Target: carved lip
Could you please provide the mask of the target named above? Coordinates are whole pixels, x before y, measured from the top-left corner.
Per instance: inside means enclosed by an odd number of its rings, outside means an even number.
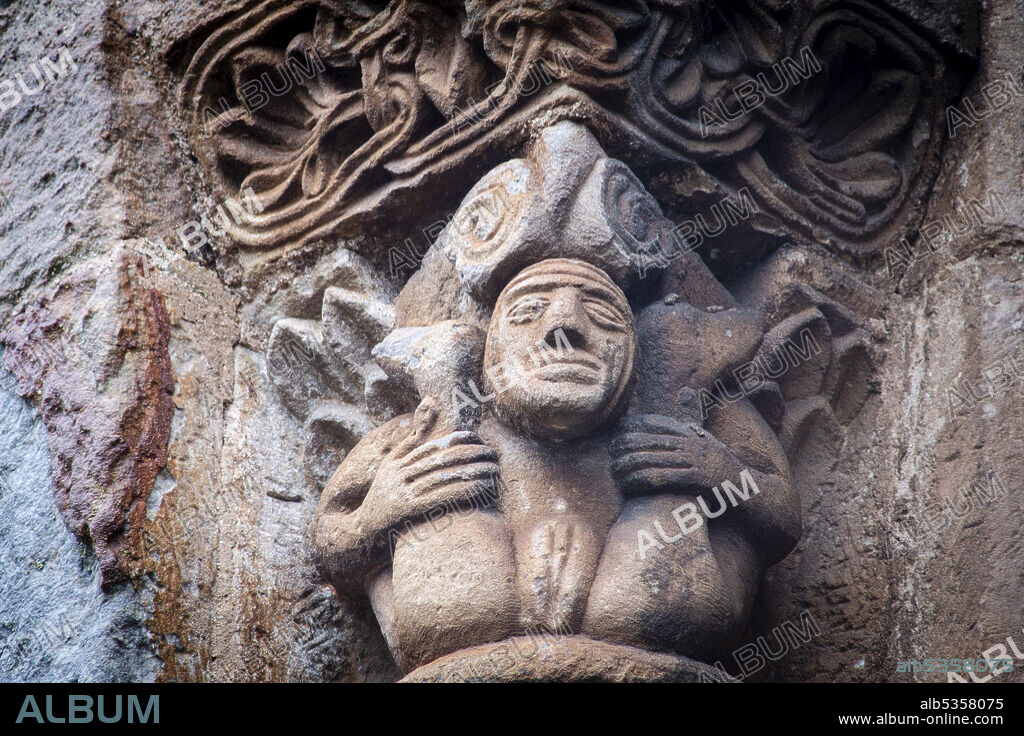
[[[584,356],[578,356],[571,358],[555,359],[530,371],[530,375],[542,380],[556,382],[567,382],[589,384],[599,382],[603,364],[593,358]]]

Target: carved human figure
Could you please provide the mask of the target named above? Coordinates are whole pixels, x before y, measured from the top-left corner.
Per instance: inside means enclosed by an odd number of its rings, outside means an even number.
[[[588,651],[586,642],[674,655],[675,659],[712,661],[732,648],[746,623],[764,570],[790,552],[800,535],[799,509],[784,454],[773,431],[748,399],[700,403],[757,353],[765,337],[761,317],[741,307],[693,252],[672,251],[671,225],[634,175],[620,162],[610,159],[585,127],[569,120],[544,128],[526,156],[495,167],[474,188],[395,303],[396,327],[372,352],[391,385],[417,397],[416,408],[372,430],[345,458],[325,488],[313,528],[320,569],[342,594],[368,596],[397,662],[407,672],[476,645],[551,631]],[[487,204],[486,227],[475,215]]]
[[[451,411],[427,396],[412,415],[400,416],[369,434],[346,458],[324,492],[314,534],[323,569],[338,588],[355,596],[367,591],[398,662],[406,671],[455,650],[540,629],[708,660],[732,644],[747,618],[763,569],[789,552],[799,535],[799,513],[782,452],[770,428],[747,400],[713,407],[703,423],[693,397],[759,344],[752,321],[738,308],[704,312],[673,295],[643,307],[636,318],[624,292],[602,269],[577,259],[547,259],[525,268],[507,283],[493,307],[483,352],[483,380],[490,406],[475,427],[440,431],[438,420]],[[717,488],[747,471],[759,490],[734,508]],[[701,497],[709,519],[698,526],[672,513],[686,500]],[[482,332],[463,328],[464,354],[478,355]]]

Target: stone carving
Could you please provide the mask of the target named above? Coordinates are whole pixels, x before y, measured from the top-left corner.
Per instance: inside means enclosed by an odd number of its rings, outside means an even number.
[[[855,416],[869,389],[870,368],[869,337],[858,314],[814,288],[814,263],[784,253],[746,287],[762,304],[741,305],[692,252],[677,251],[658,205],[622,163],[608,158],[587,128],[565,121],[543,129],[526,157],[499,165],[477,184],[394,304],[394,330],[371,350],[385,377],[366,392],[377,395],[387,383],[416,397],[415,407],[373,428],[347,455],[325,487],[313,530],[319,568],[342,595],[369,598],[398,664],[415,679],[430,678],[430,665],[469,649],[542,630],[573,638],[573,657],[583,662],[591,641],[597,659],[564,677],[596,676],[608,645],[668,654],[661,677],[683,678],[733,644],[746,622],[763,570],[789,553],[799,537],[800,514],[782,441],[792,450],[812,419]],[[744,396],[728,395],[737,369],[808,328],[821,348],[793,373]],[[689,499],[713,517],[691,533],[665,533]],[[668,266],[636,269],[638,253],[656,239]],[[721,488],[737,487],[744,473],[758,491],[731,507]],[[483,228],[465,228],[482,202],[502,202]],[[846,298],[865,298],[850,279],[828,279],[849,289]],[[788,403],[799,404],[796,424],[787,424]]]
[[[83,540],[94,544],[105,586],[136,573],[141,546],[140,534],[147,501],[159,471],[165,465],[174,405],[171,396],[174,384],[168,351],[169,321],[163,298],[146,280],[147,266],[142,257],[123,249],[78,265],[9,324],[0,337],[5,347],[4,366],[18,377],[19,392],[38,406],[46,426],[56,504],[66,524]]]
[[[875,346],[884,300],[823,250],[867,257],[914,225],[935,172],[943,110],[970,68],[971,4],[957,3],[955,29],[900,1],[706,3],[632,0],[614,7],[591,2],[387,3],[270,0],[228,15],[191,45],[180,97],[194,148],[222,197],[252,189],[265,206],[223,224],[250,264],[299,246],[350,237],[346,281],[325,291],[321,320],[285,319],[275,325],[268,347],[268,372],[287,409],[305,425],[304,464],[313,483],[324,488],[312,535],[318,568],[341,595],[369,599],[397,663],[410,679],[467,678],[461,663],[492,657],[490,645],[508,647],[537,631],[554,632],[560,648],[553,658],[489,675],[490,679],[609,679],[690,680],[737,641],[747,623],[765,569],[789,554],[800,536],[797,459],[811,437],[836,435],[875,390]],[[380,272],[384,248],[462,199],[457,211],[401,292]],[[692,248],[674,222],[714,213],[714,247]],[[723,214],[724,198],[750,205],[738,219]]]
[[[323,486],[349,449],[380,420],[388,418],[407,406],[410,398],[382,384],[383,374],[370,355],[371,348],[388,334],[393,324],[393,291],[360,257],[349,252],[342,252],[338,283],[325,291],[321,320],[284,319],[276,323],[270,337],[268,353],[268,371],[286,408],[304,423],[306,440],[303,463],[310,476],[319,487]]]
[[[1001,489],[1021,470],[1019,366],[1024,280],[1019,254],[1022,144],[1020,2],[956,0],[246,0],[92,3],[4,3],[5,41],[22,65],[55,58],[78,70],[74,84],[33,97],[28,86],[4,97],[3,256],[0,492],[0,680],[376,680],[403,677],[377,628],[386,631],[407,679],[695,680],[719,657],[733,673],[762,680],[888,680],[926,677],[898,671],[894,662],[936,650],[986,653],[1019,627],[1024,588],[1019,499]],[[758,577],[792,540],[774,551],[757,535],[765,501],[798,496],[802,527],[797,548]],[[181,259],[175,229],[219,201],[228,234],[200,217],[214,243]],[[474,460],[405,481],[394,467],[403,449],[414,463]],[[653,435],[672,466],[636,469],[635,448]],[[127,235],[144,239],[156,276],[116,252]],[[755,674],[728,651],[733,640],[758,647],[766,667]],[[813,640],[783,644],[784,625],[813,614]],[[774,467],[753,464],[749,436],[771,445]],[[690,529],[698,498],[723,514]],[[695,254],[678,249],[692,222],[704,237]],[[743,489],[730,455],[760,484],[745,500]],[[475,609],[437,623],[438,589],[445,610]],[[545,319],[583,324],[546,331]],[[741,550],[722,548],[730,530]]]
[[[670,215],[698,213],[725,195],[748,189],[763,213],[716,243],[720,250],[738,249],[746,257],[767,252],[796,236],[855,254],[870,253],[912,224],[934,176],[946,106],[968,72],[975,5],[964,0],[940,13],[898,0],[696,2],[687,0],[635,0],[615,5],[579,0],[533,1],[352,3],[333,0],[269,0],[228,15],[208,35],[193,40],[180,98],[194,146],[221,201],[251,187],[267,207],[226,225],[231,239],[248,251],[277,252],[303,243],[376,231],[386,238],[415,225],[443,201],[453,206],[465,193],[458,182],[471,180],[528,141],[536,120],[548,124],[560,119],[584,120],[605,147],[647,181],[667,175],[674,200]]]

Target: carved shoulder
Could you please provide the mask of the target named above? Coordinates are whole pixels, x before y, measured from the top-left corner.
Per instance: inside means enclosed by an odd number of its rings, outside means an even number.
[[[764,557],[766,565],[771,565],[785,557],[795,546],[799,539],[801,527],[801,512],[799,499],[791,479],[785,454],[775,434],[751,403],[746,399],[710,410],[706,428],[728,447],[735,457],[747,466],[758,487],[758,493],[734,509],[736,519],[752,538],[753,542]]]
[[[369,489],[379,465],[408,430],[411,415],[402,415],[373,430],[356,445],[335,471],[323,492],[312,528],[312,545],[317,566],[339,593],[355,598],[365,596],[365,576],[384,562],[387,551],[373,535],[368,535],[363,527],[358,508]]]
[[[318,514],[331,513],[354,510],[365,496],[381,463],[391,451],[397,442],[407,435],[413,414],[405,414],[393,419],[368,433],[349,453],[334,472],[327,484],[321,497]]]

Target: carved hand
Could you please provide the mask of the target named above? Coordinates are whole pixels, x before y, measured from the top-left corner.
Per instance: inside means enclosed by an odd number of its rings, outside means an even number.
[[[428,513],[445,506],[453,510],[482,496],[494,497],[499,468],[495,450],[485,444],[475,432],[454,431],[437,438],[424,441],[437,421],[437,409],[428,401],[423,401],[416,411],[409,435],[398,443],[382,463],[359,509],[360,521],[364,531],[374,534],[384,534],[407,521],[421,519]]]
[[[724,480],[736,478],[744,466],[726,446],[704,429],[695,424],[680,422],[670,417],[653,414],[643,414],[626,417],[609,447],[612,460],[611,470],[623,493],[627,495],[639,495],[668,492],[696,492],[714,487]]]

